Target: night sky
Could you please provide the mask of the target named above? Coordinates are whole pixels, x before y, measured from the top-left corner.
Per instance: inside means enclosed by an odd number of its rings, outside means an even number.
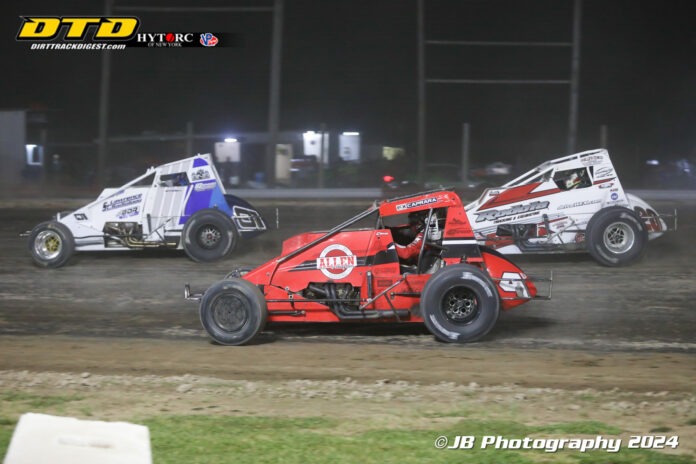
[[[380,0],[285,0],[280,130],[317,130],[322,122],[333,131],[359,130],[365,143],[402,146],[413,152],[416,146],[417,103],[416,34],[416,1]],[[630,162],[646,158],[696,157],[696,38],[692,2],[677,0],[583,0],[578,151],[597,147],[601,124],[609,128],[609,148],[615,159]],[[267,129],[272,15],[268,13],[172,13],[136,12],[141,21],[140,32],[206,31],[236,35],[240,40],[232,47],[209,49],[131,49],[113,52],[109,135],[139,134],[146,131],[181,132],[190,120],[198,132],[229,134]],[[471,123],[472,162],[541,160],[565,152],[569,97],[568,86],[500,86],[428,84],[427,94],[428,162],[458,162],[462,122]],[[49,138],[54,141],[90,141],[97,137],[100,64],[98,51],[30,51],[27,44],[15,42],[21,15],[101,15],[102,1],[27,1],[3,3],[1,52],[4,64],[0,108],[46,108],[50,116]],[[510,41],[571,41],[572,0],[480,1],[426,0],[426,37],[432,39]],[[568,79],[570,70],[570,49],[471,48],[427,46],[427,77]],[[223,2],[212,0],[198,5],[270,5],[272,1]],[[186,5],[182,2],[141,1],[147,5]],[[117,0],[116,5],[134,4],[133,0]],[[114,14],[130,15],[121,9]]]

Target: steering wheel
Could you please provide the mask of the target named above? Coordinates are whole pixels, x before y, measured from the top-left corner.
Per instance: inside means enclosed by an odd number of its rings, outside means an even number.
[[[436,242],[431,241],[427,241],[426,244],[428,247],[436,249],[436,250],[441,251],[445,250],[446,248]]]

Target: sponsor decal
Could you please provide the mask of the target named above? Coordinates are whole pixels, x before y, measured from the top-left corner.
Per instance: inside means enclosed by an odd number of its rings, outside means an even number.
[[[83,213],[75,213],[74,216],[76,220],[81,221],[87,220],[87,216]]]
[[[515,219],[517,220],[533,216],[539,213],[537,212],[528,212],[530,213],[526,213],[518,215]]]
[[[523,274],[511,272],[504,272],[502,276],[499,285],[502,290],[508,292],[515,293],[517,294],[518,290],[522,294],[518,296],[525,298],[529,298],[529,294],[526,287],[522,282],[527,277]]]
[[[126,48],[124,41],[132,40],[140,24],[138,17],[56,16],[20,16],[22,22],[15,40],[23,42],[31,42],[30,50],[121,50]]]
[[[133,206],[135,207],[130,207],[118,212],[117,214],[117,218],[119,219],[123,219],[131,217],[136,216],[139,214],[139,207],[137,206]]]
[[[79,41],[85,39],[88,30],[94,30],[94,40],[128,40],[134,36],[140,23],[138,18],[134,17],[66,17],[43,16],[39,17],[21,17],[23,22],[20,27],[16,40],[49,41],[57,37],[61,28],[65,28],[64,40]]]
[[[456,340],[459,338],[460,334],[457,332],[450,331],[441,325],[434,315],[431,314],[429,317],[433,325],[437,328],[440,333],[444,335],[448,338],[452,340]]]
[[[156,47],[163,48],[181,48],[185,46],[189,46],[196,45],[195,40],[197,34],[190,32],[186,33],[182,32],[161,32],[157,33],[138,33],[136,39],[138,44],[152,48]]]
[[[600,164],[604,161],[604,156],[600,155],[589,155],[581,159],[581,163],[586,166],[588,166]]]
[[[611,199],[614,201],[618,200],[619,196],[618,193],[615,192],[611,194]]]
[[[339,244],[334,244],[327,247],[321,252],[320,256],[316,261],[317,268],[327,277],[331,279],[341,279],[349,275],[357,264],[357,258],[350,249],[343,245]]]
[[[138,194],[103,202],[102,211],[106,211],[120,208],[131,205],[140,203],[142,200],[142,193]]]
[[[189,48],[193,47],[198,48],[202,47],[206,48],[223,47],[223,38],[225,46],[232,46],[239,41],[236,35],[227,33],[223,34],[219,33],[203,32],[170,32],[158,32],[138,33],[135,39],[129,43],[129,46],[153,48]]]
[[[189,176],[192,182],[196,182],[209,179],[212,177],[209,167],[200,167],[189,172]]]
[[[250,230],[265,230],[266,226],[258,212],[252,209],[246,208],[236,205],[232,207],[233,214],[233,218],[239,231]]]
[[[396,211],[401,211],[409,209],[415,208],[434,203],[438,202],[438,198],[428,198],[409,202],[396,205]]]
[[[199,42],[205,47],[213,47],[217,45],[219,40],[216,36],[211,33],[202,33],[204,34],[200,34],[200,37]]]
[[[562,209],[574,208],[598,203],[602,203],[600,199],[596,199],[594,200],[587,200],[573,203],[560,205],[557,209],[561,210]]]
[[[198,192],[210,190],[214,189],[216,185],[216,182],[205,182],[203,183],[199,183],[195,184],[194,190]]]
[[[635,206],[634,210],[644,222],[648,232],[659,232],[663,230],[663,228],[659,216],[654,210],[650,209],[646,210],[639,206]]]
[[[605,189],[608,188],[613,187],[614,183],[613,182],[611,183],[606,183],[600,184],[597,186],[601,189]]]
[[[597,169],[596,169],[594,173],[595,179],[598,179],[610,177],[615,174],[614,173],[614,169],[611,167],[601,167]]]
[[[469,236],[473,233],[470,227],[464,227],[460,228],[456,227],[448,227],[449,232],[447,233],[453,236]]]
[[[477,217],[476,222],[490,221],[513,216],[523,213],[533,213],[548,208],[550,202],[546,201],[534,201],[533,203],[516,205],[512,207],[503,209],[491,210],[480,212],[476,212]],[[531,216],[531,214],[526,215],[527,216]]]

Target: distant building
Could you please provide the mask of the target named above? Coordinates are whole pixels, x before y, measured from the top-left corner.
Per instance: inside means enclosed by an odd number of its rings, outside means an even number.
[[[0,115],[0,197],[9,197],[21,186],[26,186],[28,182],[34,182],[39,185],[44,176],[45,158],[44,154],[46,117],[44,113],[30,110],[1,110]]]

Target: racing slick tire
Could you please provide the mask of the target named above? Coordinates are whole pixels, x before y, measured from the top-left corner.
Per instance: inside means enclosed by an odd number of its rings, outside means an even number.
[[[467,264],[457,264],[440,269],[428,280],[422,292],[420,301],[425,325],[436,338],[444,342],[457,343],[473,342],[485,336],[492,328],[498,320],[500,309],[499,295],[493,282],[486,273],[475,267]]]
[[[186,223],[182,232],[183,249],[190,258],[197,262],[209,262],[221,259],[225,257],[234,250],[238,241],[238,233],[231,219],[217,209],[203,209],[193,214]]]
[[[585,238],[587,248],[591,256],[602,265],[613,267],[628,265],[639,259],[643,255],[648,239],[647,231],[638,215],[629,209],[622,207],[611,207],[599,211],[591,218],[586,229]]]
[[[75,246],[73,234],[68,227],[57,221],[49,221],[38,224],[32,231],[29,236],[28,247],[34,261],[38,266],[48,268],[56,268],[65,264],[74,252]]]
[[[200,305],[200,319],[203,326],[213,340],[221,345],[241,345],[250,341],[264,328],[267,317],[267,307],[265,299],[258,287],[244,279],[230,278],[216,283],[209,288],[202,297]]]

